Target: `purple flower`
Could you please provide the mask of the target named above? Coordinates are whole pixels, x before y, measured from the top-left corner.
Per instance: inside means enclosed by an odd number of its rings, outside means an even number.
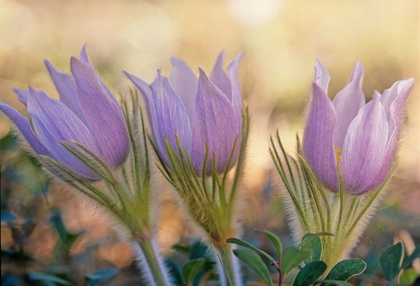
[[[241,54],[237,56],[227,68],[227,75],[223,69],[224,52],[221,52],[217,59],[212,72],[209,78],[203,70],[199,69],[200,74],[198,79],[188,65],[180,59],[174,57],[170,58],[174,67],[169,78],[162,76],[159,69],[157,76],[150,86],[140,79],[126,72],[127,75],[139,89],[145,98],[151,126],[158,151],[166,164],[170,165],[165,147],[164,138],[167,138],[168,142],[173,149],[177,150],[176,133],[181,145],[190,156],[195,171],[199,176],[201,174],[206,154],[206,144],[208,148],[208,161],[206,173],[211,175],[212,171],[210,162],[214,156],[218,173],[224,172],[237,137],[237,141],[232,162],[228,168],[233,167],[237,160],[240,141],[242,122],[242,104],[237,72]]]
[[[357,195],[365,193],[378,187],[386,178],[394,164],[400,135],[401,119],[404,105],[412,86],[413,79],[399,81],[395,83],[381,95],[376,90],[373,96],[373,100],[365,104],[365,98],[361,88],[363,73],[363,68],[360,62],[356,63],[351,79],[347,86],[338,93],[332,103],[327,94],[330,77],[325,67],[317,60],[315,67],[315,80],[313,84],[313,93],[309,106],[303,144],[303,153],[309,165],[317,177],[326,187],[335,192],[339,191],[338,165],[342,176],[344,189],[347,193]]]
[[[90,168],[69,152],[60,142],[70,143],[75,141],[81,144],[100,158],[111,168],[115,168],[123,163],[128,155],[129,147],[129,138],[124,116],[118,104],[110,92],[96,74],[87,57],[84,46],[78,59],[71,57],[71,69],[72,75],[56,71],[49,62],[44,61],[60,96],[60,101],[52,99],[42,91],[35,90],[30,85],[28,90],[14,89],[21,102],[27,106],[27,110],[31,117],[32,126],[28,119],[6,104],[0,102],[0,110],[13,121],[33,150],[40,156],[48,156],[70,169],[85,179],[93,181],[99,180],[99,176]]]

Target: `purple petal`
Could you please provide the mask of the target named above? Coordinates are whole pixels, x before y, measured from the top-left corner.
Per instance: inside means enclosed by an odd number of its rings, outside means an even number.
[[[315,83],[316,83],[325,90],[326,94],[328,91],[328,87],[330,79],[330,77],[328,71],[322,63],[317,59],[316,58],[315,69]]]
[[[29,95],[29,90],[27,89],[13,89],[13,90],[18,96],[19,101],[20,101],[26,106],[27,106],[27,102]]]
[[[172,88],[168,79],[160,74],[158,70],[158,74],[154,81],[150,86],[154,100],[157,123],[159,127],[159,131],[153,130],[154,132],[155,141],[158,142],[158,146],[164,146],[164,138],[166,137],[170,145],[177,151],[177,144],[175,134],[176,133],[179,139],[181,146],[184,147],[189,154],[191,150],[191,131],[190,122],[184,106],[181,100]],[[160,154],[165,158],[167,158],[165,149],[159,150]]]
[[[386,149],[383,162],[381,167],[377,173],[372,179],[367,186],[365,186],[359,193],[364,193],[370,190],[377,188],[387,177],[394,163],[398,146],[398,142],[400,137],[401,121],[402,114],[405,102],[412,87],[413,79],[400,81],[395,84],[388,90],[384,94],[381,98],[381,102],[383,103],[387,117],[390,135]],[[391,93],[396,92],[396,95]],[[395,89],[392,88],[397,85]]]
[[[242,123],[242,117],[241,113],[242,109],[242,100],[239,82],[238,75],[238,73],[239,63],[243,55],[243,53],[239,53],[235,58],[230,64],[227,69],[231,86],[232,90],[231,95],[232,93],[232,97],[231,101],[239,122]],[[241,130],[241,125],[240,128]]]
[[[333,140],[333,134],[336,121],[336,114],[332,103],[328,97],[325,90],[321,86],[316,83],[313,83],[313,94],[309,106],[308,114],[304,133],[303,148],[303,152],[304,156],[312,170],[319,180],[332,191],[338,191],[339,187],[339,182],[337,170],[336,171],[337,161]]]
[[[239,122],[232,104],[223,92],[213,84],[210,81],[204,72],[200,68],[200,74],[197,98],[195,104],[193,126],[193,142],[192,159],[194,167],[197,173],[200,174],[204,163],[207,145],[209,149],[209,153],[207,170],[207,174],[212,173],[210,161],[214,154],[216,161],[216,166],[219,173],[224,171],[227,165],[233,146],[235,138],[240,135]],[[237,157],[237,153],[233,160],[231,168],[236,163]]]
[[[346,87],[339,92],[336,96],[333,101],[337,117],[337,121],[335,126],[334,135],[334,143],[338,148],[342,149],[345,136],[347,132],[348,127],[353,119],[356,117],[359,111],[365,104],[365,97],[361,88],[362,82],[363,72],[363,68],[361,62],[357,62],[354,68],[352,76],[350,81]]]
[[[77,90],[78,100],[91,132],[96,139],[102,157],[110,166],[115,167],[121,165],[125,160],[128,154],[129,148],[129,140],[127,126],[121,109],[110,100],[111,95],[104,91],[103,86],[97,77],[94,71],[90,66],[75,58],[71,58],[71,69],[77,85]]]
[[[173,69],[170,75],[169,82],[173,89],[181,99],[185,107],[187,113],[190,120],[193,118],[193,112],[194,104],[197,93],[198,80],[196,76],[187,64],[182,60],[175,57],[171,57],[171,61],[173,66]]]
[[[5,104],[0,102],[0,109],[4,114],[10,118],[17,127],[31,147],[35,152],[37,154],[41,156],[46,156],[53,157],[51,153],[39,140],[35,135],[28,119],[22,115],[13,108]]]
[[[54,84],[55,85],[60,97],[60,101],[62,102],[71,110],[85,123],[86,123],[83,113],[79,105],[76,88],[76,84],[74,79],[72,75],[65,73],[58,72],[50,63],[48,60],[45,60],[45,64],[49,72]]]
[[[86,43],[82,48],[82,49],[79,55],[79,59],[84,63],[87,64],[91,65],[90,64],[87,53],[86,49],[87,45]]]
[[[56,160],[60,163],[66,166],[85,178],[93,180],[99,178],[91,169],[79,160],[63,147],[58,142],[66,142],[77,141],[94,153],[98,154],[97,145],[90,131],[76,115],[62,103],[48,97],[44,92],[35,90],[30,87],[30,95],[28,101],[28,111],[32,118],[32,124],[37,135],[40,139],[51,152]]]
[[[210,81],[215,85],[232,101],[232,94],[231,85],[228,77],[224,71],[223,69],[224,55],[224,51],[221,51],[216,61],[211,74],[210,77]]]
[[[380,101],[380,94],[375,92],[373,100],[364,106],[354,120],[350,124],[344,143],[342,154],[342,159],[340,165],[340,170],[342,173],[343,184],[346,191],[353,194],[358,194],[372,179],[383,164],[384,156],[386,150],[388,135],[388,125],[385,110]]]
[[[129,79],[133,82],[140,91],[144,97],[148,114],[149,119],[153,134],[160,134],[160,130],[156,115],[156,109],[154,100],[151,89],[148,84],[139,78],[125,71],[123,72],[127,75]],[[166,156],[165,148],[162,140],[155,140],[158,148],[161,154]]]

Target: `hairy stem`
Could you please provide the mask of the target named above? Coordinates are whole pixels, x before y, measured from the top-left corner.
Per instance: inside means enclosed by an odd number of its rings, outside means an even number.
[[[240,267],[238,259],[234,255],[232,251],[232,245],[226,244],[228,245],[218,246],[216,247],[220,257],[220,261],[218,261],[220,282],[220,285],[225,286],[242,286],[240,274]]]
[[[154,240],[142,239],[133,246],[135,253],[136,259],[143,278],[144,285],[153,286],[162,286],[173,285],[170,281],[169,276],[165,268],[162,260],[158,252],[158,249]]]

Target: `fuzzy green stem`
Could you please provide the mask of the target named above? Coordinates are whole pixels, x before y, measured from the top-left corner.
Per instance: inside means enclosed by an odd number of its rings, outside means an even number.
[[[164,286],[171,285],[167,274],[163,264],[158,253],[157,249],[151,240],[144,239],[138,242],[139,247],[140,245],[141,252],[136,254],[141,272],[145,281],[145,285],[149,285]]]
[[[217,246],[217,249],[220,256],[220,260],[222,260],[218,262],[223,264],[222,267],[219,267],[219,271],[220,281],[221,285],[240,286],[242,285],[241,280],[238,261],[234,255],[232,251],[232,246],[227,244],[222,246]]]

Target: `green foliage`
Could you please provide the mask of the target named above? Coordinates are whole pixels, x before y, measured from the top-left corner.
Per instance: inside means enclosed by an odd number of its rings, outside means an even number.
[[[250,244],[243,240],[236,238],[228,238],[226,243],[230,243],[242,246],[255,251],[269,259],[270,261],[275,262],[276,262],[274,258],[269,255],[269,254]]]
[[[205,262],[205,259],[203,258],[198,258],[200,259],[195,259],[190,261],[183,266],[182,271],[182,276],[185,284],[190,284],[191,282],[196,276],[203,266]]]
[[[92,273],[85,276],[85,282],[86,282],[88,286],[92,286],[100,284],[100,283],[110,279],[116,275],[119,271],[119,269],[117,268],[101,268]]]
[[[385,280],[392,281],[397,276],[401,269],[403,259],[404,255],[404,249],[403,244],[400,242],[396,244],[385,249],[381,255],[380,259],[380,263]]]
[[[416,279],[420,278],[420,273],[413,269],[407,269],[401,274],[400,279],[400,284],[409,286],[410,285],[416,285],[414,284],[416,280]]]
[[[236,256],[242,261],[267,285],[271,286],[273,284],[272,283],[269,271],[267,267],[262,260],[254,251],[247,249],[239,249],[233,251]]]
[[[349,260],[344,260],[336,264],[328,274],[325,280],[347,281],[350,278],[356,275],[362,274],[366,268],[366,264],[363,260],[359,259],[347,259]],[[334,284],[330,282],[331,283],[322,283],[322,285],[334,285]]]
[[[327,268],[327,266],[324,262],[320,261],[313,261],[309,263],[299,272],[299,273],[296,277],[295,282],[294,280],[293,286],[309,286],[313,284],[323,275]]]
[[[59,285],[74,285],[68,281],[61,278],[57,276],[51,274],[43,273],[30,273],[28,277],[29,280],[42,282],[43,284],[48,286]]]
[[[306,265],[307,264],[321,259],[322,253],[323,248],[322,245],[320,238],[317,236],[312,239],[304,240],[307,238],[312,235],[311,234],[307,234],[302,238],[302,242],[299,247],[303,250],[310,249],[312,250],[312,254],[309,258],[304,261]]]
[[[279,238],[273,233],[269,231],[265,230],[264,229],[263,233],[271,242],[275,249],[277,253],[279,261],[281,258],[282,252],[282,244]]]
[[[292,247],[286,249],[283,255],[281,263],[281,271],[286,274],[306,260],[310,258],[312,255],[312,250],[310,249],[301,250],[301,249],[300,249]]]

